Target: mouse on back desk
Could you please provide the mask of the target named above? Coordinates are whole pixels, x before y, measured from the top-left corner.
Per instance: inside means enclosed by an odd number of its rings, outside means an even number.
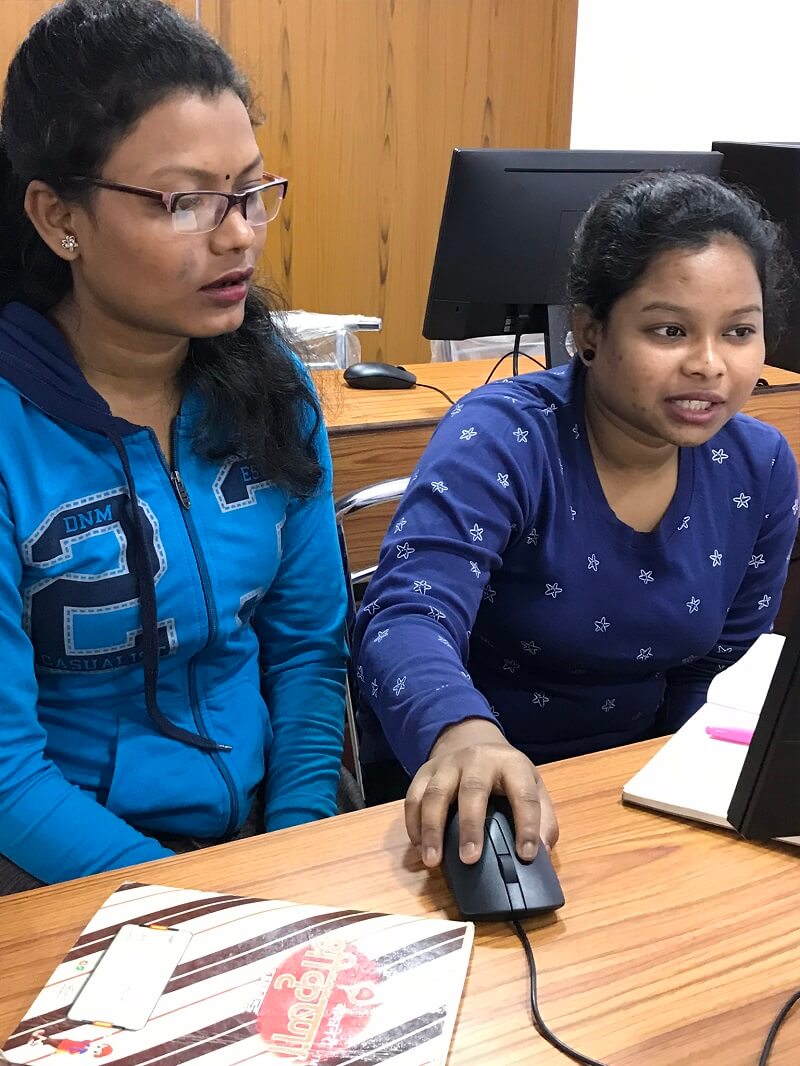
[[[484,829],[484,846],[480,857],[475,864],[464,864],[459,857],[459,827],[457,809],[451,813],[445,831],[442,863],[445,876],[462,918],[475,921],[517,919],[550,912],[564,906],[564,896],[546,848],[541,843],[533,862],[525,862],[516,855],[513,819],[510,805],[504,796],[492,795],[489,800]]]
[[[343,378],[348,387],[363,389],[404,389],[413,388],[416,384],[416,376],[402,367],[380,362],[362,362],[354,364],[346,369],[343,374]]]

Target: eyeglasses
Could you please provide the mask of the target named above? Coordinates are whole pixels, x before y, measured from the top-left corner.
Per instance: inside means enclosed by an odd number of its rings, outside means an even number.
[[[221,224],[233,208],[241,205],[242,215],[252,228],[264,227],[276,217],[288,187],[288,180],[271,174],[263,174],[264,182],[244,191],[230,193],[206,190],[183,192],[167,192],[123,184],[105,179],[79,176],[69,179],[98,187],[136,195],[161,202],[171,218],[173,231],[180,234],[200,234],[212,231]]]

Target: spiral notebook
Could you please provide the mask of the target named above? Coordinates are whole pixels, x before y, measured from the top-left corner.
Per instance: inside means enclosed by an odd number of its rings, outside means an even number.
[[[444,1066],[470,957],[474,928],[471,923],[338,909],[128,882],[112,894],[89,923],[1,1050],[10,1063],[61,1066],[73,1057],[103,1059],[115,1066],[177,1066],[189,1062],[212,1066],[286,1066],[290,1064],[313,1066]],[[101,1010],[104,1017],[81,1021],[82,1011]],[[101,980],[89,986],[95,968]]]

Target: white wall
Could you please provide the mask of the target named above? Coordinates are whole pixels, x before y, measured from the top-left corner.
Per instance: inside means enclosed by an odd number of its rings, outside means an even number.
[[[800,141],[800,0],[579,0],[571,147],[580,148],[675,150],[708,150],[713,139],[753,141]]]

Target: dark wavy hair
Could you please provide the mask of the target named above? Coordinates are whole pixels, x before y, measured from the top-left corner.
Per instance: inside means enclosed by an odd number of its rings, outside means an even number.
[[[679,172],[659,172],[629,177],[596,199],[580,222],[573,245],[567,287],[570,306],[586,305],[599,323],[605,323],[615,303],[638,282],[653,259],[662,252],[677,249],[702,249],[718,236],[730,236],[739,241],[750,254],[761,284],[764,309],[766,339],[770,345],[780,337],[796,273],[780,226],[769,219],[764,209],[744,191],[702,174]]]
[[[253,120],[253,101],[247,82],[220,45],[200,26],[191,22],[162,0],[65,0],[36,22],[8,68],[0,129],[0,306],[17,299],[46,314],[72,290],[71,268],[43,243],[23,209],[25,192],[31,180],[41,179],[66,201],[88,203],[93,194],[86,186],[67,179],[68,175],[98,176],[109,154],[147,111],[176,92],[192,92],[209,98],[230,90],[242,100]],[[254,288],[247,297],[243,325],[233,333],[192,340],[183,371],[185,382],[197,389],[205,401],[205,415],[197,430],[195,448],[212,459],[236,455],[254,463],[262,475],[294,495],[308,496],[320,485],[322,473],[314,442],[321,418],[318,402],[302,367],[292,355],[272,312],[274,295]]]

